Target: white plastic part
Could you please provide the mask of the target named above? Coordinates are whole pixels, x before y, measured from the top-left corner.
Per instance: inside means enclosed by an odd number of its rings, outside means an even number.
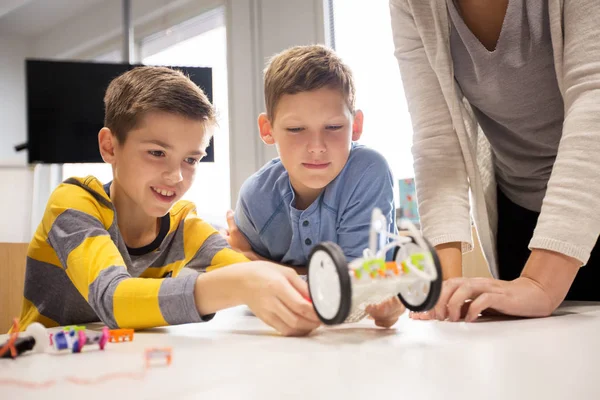
[[[329,254],[323,250],[317,250],[312,256],[310,262],[310,267],[308,273],[308,279],[311,285],[311,295],[313,304],[324,319],[333,319],[337,314],[341,305],[341,287],[340,280],[335,263]]]
[[[24,336],[29,336],[35,338],[35,345],[31,352],[39,353],[44,352],[50,346],[49,339],[49,335],[45,327],[41,323],[34,322],[27,327],[23,335]]]
[[[387,221],[385,217],[379,208],[374,208],[372,212],[370,229],[369,236],[369,248],[371,253],[375,254],[380,244],[380,233],[387,231]]]

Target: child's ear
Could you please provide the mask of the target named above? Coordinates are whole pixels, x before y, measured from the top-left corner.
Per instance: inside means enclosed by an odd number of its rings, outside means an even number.
[[[109,128],[103,127],[99,132],[98,137],[99,149],[102,157],[104,161],[109,164],[113,164],[116,158],[115,155],[115,148],[117,143],[117,139]]]
[[[272,126],[270,121],[266,113],[261,113],[258,118],[258,124],[260,136],[263,142],[268,145],[276,144],[272,135]]]
[[[363,127],[364,115],[362,111],[360,110],[356,110],[354,117],[352,131],[352,141],[358,141],[362,135]]]

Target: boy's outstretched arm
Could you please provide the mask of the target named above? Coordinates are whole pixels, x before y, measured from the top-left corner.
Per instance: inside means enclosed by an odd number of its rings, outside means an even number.
[[[210,314],[222,309],[244,304],[248,306],[255,315],[284,335],[289,336],[299,336],[308,334],[319,326],[320,322],[311,304],[308,300],[308,289],[306,284],[293,270],[268,262],[257,261],[231,265],[197,277],[195,291],[195,301],[201,315]]]
[[[244,304],[250,307],[256,316],[283,334],[289,336],[306,335],[319,326],[320,322],[308,298],[309,297],[307,284],[291,268],[282,268],[278,265],[270,262],[260,261],[251,262],[241,254],[232,250],[225,239],[211,226],[197,217],[194,210],[186,216],[184,236],[191,239],[183,246],[191,252],[185,258],[191,257],[186,266],[201,272],[210,271],[199,275],[195,281],[194,302],[200,315],[210,315],[222,309]]]
[[[236,305],[247,304],[258,317],[285,335],[304,335],[321,325],[309,301],[304,298],[307,294],[306,283],[291,270],[263,262],[244,262],[204,274],[191,274],[175,278],[157,279],[131,277],[120,253],[101,221],[90,214],[94,210],[84,211],[54,207],[58,214],[51,223],[48,239],[63,264],[68,277],[103,322],[111,328],[124,327],[138,329],[182,323],[198,322],[211,317],[213,312]]]

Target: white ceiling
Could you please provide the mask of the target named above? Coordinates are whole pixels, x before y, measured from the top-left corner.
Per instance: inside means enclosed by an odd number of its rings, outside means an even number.
[[[29,37],[35,37],[40,35],[57,25],[77,15],[82,13],[87,9],[106,0],[0,0],[0,34]]]

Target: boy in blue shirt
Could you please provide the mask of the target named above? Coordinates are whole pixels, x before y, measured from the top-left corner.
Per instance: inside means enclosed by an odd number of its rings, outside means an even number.
[[[355,91],[351,70],[329,49],[318,45],[293,47],[278,54],[272,58],[265,72],[264,87],[267,112],[260,115],[258,121],[261,139],[268,145],[276,145],[280,157],[270,161],[243,184],[235,213],[228,213],[229,243],[252,260],[266,259],[292,267],[300,273],[305,273],[311,249],[320,242],[331,241],[339,244],[349,261],[362,256],[363,250],[368,247],[372,208],[379,207],[387,219],[389,232],[396,232],[392,174],[385,159],[377,152],[355,143],[362,135],[363,113],[355,108]],[[397,297],[367,310],[379,326],[392,326],[404,310]]]

